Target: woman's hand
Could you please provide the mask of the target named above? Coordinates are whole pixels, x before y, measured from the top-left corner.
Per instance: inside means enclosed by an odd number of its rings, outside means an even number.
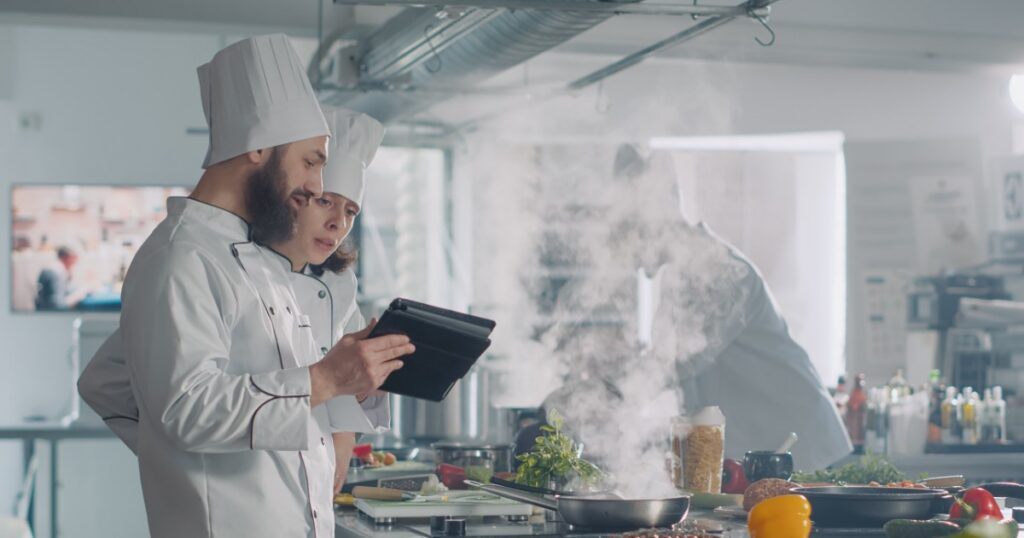
[[[336,432],[332,434],[336,461],[336,467],[334,477],[334,494],[337,495],[340,491],[346,480],[353,448],[355,444],[355,433],[349,432]]]

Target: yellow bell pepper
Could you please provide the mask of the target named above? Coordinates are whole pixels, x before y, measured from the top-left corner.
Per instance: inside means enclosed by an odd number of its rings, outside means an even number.
[[[807,538],[811,531],[811,508],[807,499],[801,495],[786,495],[768,499],[757,504],[750,512],[748,516],[748,528],[751,538]]]

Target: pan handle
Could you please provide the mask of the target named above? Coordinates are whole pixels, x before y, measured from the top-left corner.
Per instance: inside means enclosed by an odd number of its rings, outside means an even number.
[[[994,496],[1001,497],[1005,497],[1024,500],[1024,485],[1011,482],[999,482],[995,483],[982,484],[978,486],[987,490]]]
[[[464,480],[465,484],[473,487],[501,497],[541,507],[549,510],[558,511],[558,506],[557,501],[553,501],[540,495],[536,495],[501,486],[490,484],[485,484],[477,481],[469,480]]]

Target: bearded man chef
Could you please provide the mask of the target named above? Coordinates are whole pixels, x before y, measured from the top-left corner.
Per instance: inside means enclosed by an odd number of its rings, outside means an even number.
[[[621,256],[624,250],[642,272],[635,294],[652,298],[643,317],[651,320],[640,340],[677,360],[677,372],[687,412],[692,415],[706,406],[719,406],[726,417],[726,457],[741,458],[746,450],[770,449],[790,432],[798,433],[800,441],[792,450],[796,466],[803,469],[821,469],[840,460],[853,450],[839,414],[805,350],[793,339],[766,284],[756,267],[742,253],[712,232],[705,223],[691,224],[682,215],[678,186],[670,156],[660,153],[645,159],[634,146],[622,145],[617,150],[614,167],[618,196],[634,198],[617,216],[612,210],[610,247]]]
[[[298,227],[293,238],[270,243],[262,237],[268,227],[257,227],[253,239],[288,257],[293,266],[289,276],[302,313],[310,318],[303,327],[314,350],[306,355],[311,358],[323,356],[343,335],[359,334],[367,325],[356,304],[357,280],[350,266],[356,253],[340,247],[322,264],[314,266],[305,262],[311,258],[302,248],[314,237],[309,229]],[[365,171],[383,139],[384,126],[365,114],[345,109],[328,109],[326,116],[331,129],[330,158],[323,171],[324,197],[344,197],[346,202],[332,207],[331,218],[325,221],[314,220],[322,229],[314,230],[317,234],[343,240],[351,230],[355,216],[342,213],[361,207],[365,184]],[[120,331],[116,330],[104,343],[90,360],[78,381],[79,390],[85,400],[133,453],[137,453],[139,410],[133,394]],[[339,491],[346,477],[356,433],[379,432],[389,423],[390,415],[386,397],[376,396],[359,404],[354,397],[335,397],[313,411],[323,430],[332,432],[335,457],[334,474],[334,492]],[[298,213],[314,214],[313,207],[304,207]]]
[[[252,242],[252,236],[285,237],[291,233],[295,207],[322,193],[321,169],[327,158],[328,128],[298,58],[284,35],[269,35],[245,40],[223,49],[198,70],[204,112],[210,128],[210,147],[203,165],[205,171],[189,199],[169,199],[167,217],[140,248],[125,279],[119,334],[131,390],[138,407],[136,446],[150,531],[154,538],[177,536],[334,536],[330,489],[332,451],[322,425],[327,402],[352,395],[378,406],[382,396],[368,397],[414,348],[404,336],[364,339],[368,331],[343,339],[316,362],[307,324],[290,287],[288,262]],[[91,386],[103,390],[103,381],[79,386],[88,402]]]

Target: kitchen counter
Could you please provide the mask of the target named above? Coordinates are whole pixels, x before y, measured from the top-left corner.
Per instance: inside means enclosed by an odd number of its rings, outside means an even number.
[[[528,522],[510,522],[500,518],[470,519],[466,526],[466,536],[473,538],[492,537],[513,538],[598,538],[615,536],[621,533],[569,529],[565,525],[543,521],[543,516],[534,515]],[[399,521],[390,526],[377,526],[372,520],[350,508],[337,510],[337,525],[336,538],[432,538],[429,520],[417,520]],[[715,536],[726,538],[749,538],[745,522],[721,518],[706,511],[694,510],[687,518],[687,522],[699,522]],[[873,537],[885,537],[883,531],[845,530],[815,530],[811,537],[822,538]]]
[[[501,517],[468,519],[465,536],[474,538],[489,537],[516,538],[594,538],[613,536],[617,534],[604,531],[571,529],[563,523],[545,522],[542,515],[534,515],[529,521],[517,522],[508,521]],[[430,520],[416,519],[399,521],[390,526],[377,526],[373,520],[353,509],[345,508],[336,511],[336,538],[431,538]],[[719,531],[724,538],[748,538],[744,524],[738,523],[726,523],[715,518],[710,518],[708,514],[698,515],[692,512],[688,522],[696,517],[707,518],[707,523]]]

